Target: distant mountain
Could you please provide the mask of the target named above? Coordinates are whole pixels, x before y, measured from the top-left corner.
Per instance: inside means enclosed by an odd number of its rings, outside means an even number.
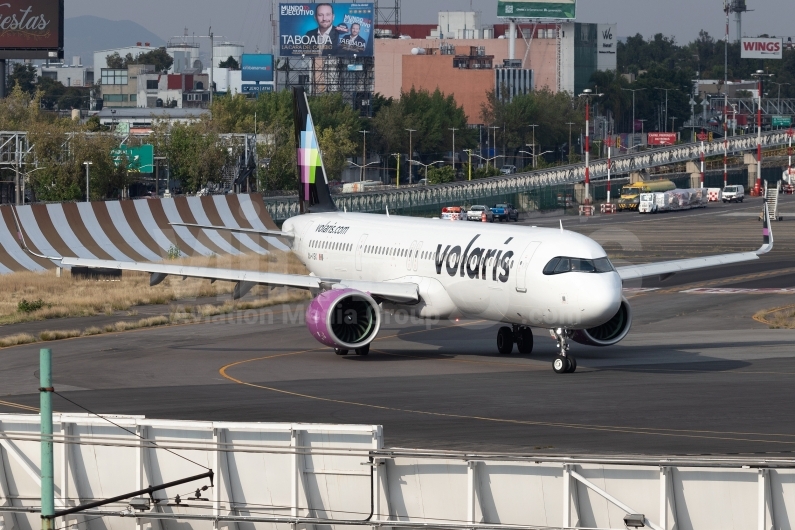
[[[115,21],[89,15],[65,19],[65,48],[64,61],[71,64],[72,57],[76,55],[81,56],[83,65],[89,66],[93,65],[93,55],[95,51],[125,46],[132,46],[139,42],[148,42],[153,46],[163,46],[167,43],[161,38],[137,23],[127,20]]]

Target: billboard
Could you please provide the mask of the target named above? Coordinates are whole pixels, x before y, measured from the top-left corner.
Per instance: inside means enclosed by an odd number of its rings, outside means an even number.
[[[274,78],[273,68],[274,64],[273,55],[269,54],[243,54],[241,60],[241,76],[243,82],[272,82]]]
[[[741,45],[741,58],[750,59],[782,59],[783,42],[781,38],[742,38]]]
[[[566,19],[571,20],[575,19],[576,5],[576,0],[498,0],[498,17],[519,18],[548,19]]]
[[[0,4],[0,59],[10,59],[63,58],[63,52],[64,0],[3,0]]]
[[[241,91],[246,94],[251,93],[260,93],[264,92],[269,93],[274,91],[274,87],[272,83],[266,84],[241,84]]]
[[[672,133],[662,132],[650,132],[647,137],[647,141],[648,145],[654,145],[659,146],[672,145],[676,143],[677,139],[677,133],[673,132]]]
[[[296,57],[307,56],[373,56],[374,3],[284,3],[279,5],[280,45],[280,56]]]

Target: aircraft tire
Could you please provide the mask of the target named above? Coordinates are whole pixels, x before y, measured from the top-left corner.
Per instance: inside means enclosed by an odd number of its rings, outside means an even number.
[[[576,358],[572,357],[566,357],[569,361],[570,366],[568,372],[566,373],[573,373],[576,371],[577,365]]]
[[[533,336],[532,331],[529,327],[525,327],[520,329],[518,337],[516,337],[517,346],[520,354],[532,354],[534,340]]]
[[[513,332],[511,328],[506,326],[502,326],[498,331],[497,338],[497,348],[499,353],[504,355],[511,354],[513,349],[514,341],[514,337]]]
[[[361,356],[365,356],[369,354],[369,350],[370,348],[369,344],[365,345],[365,346],[358,348],[355,349],[355,354]]]
[[[555,372],[559,374],[568,373],[570,369],[571,365],[570,361],[565,357],[557,355],[553,361],[552,365]]]
[[[349,350],[345,349],[338,348],[334,348],[334,351],[336,355],[341,355],[339,356],[347,355],[349,352]]]

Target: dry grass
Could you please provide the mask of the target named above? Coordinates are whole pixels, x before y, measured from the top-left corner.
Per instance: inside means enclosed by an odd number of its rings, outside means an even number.
[[[26,333],[20,333],[0,338],[0,347],[6,347],[32,343],[37,341],[36,337]]]
[[[762,310],[754,314],[753,319],[768,325],[770,329],[795,329],[795,306],[787,306],[779,308]]]
[[[39,339],[42,341],[50,341],[78,337],[82,335],[82,331],[75,329],[71,330],[57,330],[53,331],[49,330],[42,331],[39,335]]]
[[[231,293],[234,287],[232,282],[217,282],[213,284],[206,280],[170,277],[157,286],[149,287],[149,274],[124,271],[121,282],[112,282],[74,279],[67,271],[62,278],[56,277],[54,270],[40,273],[22,272],[0,276],[0,325],[6,324],[65,317],[88,316],[100,314],[110,315],[137,305],[166,304],[173,301],[193,298],[210,297]],[[306,268],[290,253],[274,251],[268,255],[246,254],[238,256],[220,256],[185,258],[166,262],[180,265],[240,269],[282,273],[307,274]],[[18,305],[23,300],[42,300],[45,305],[40,309],[28,312],[18,311]],[[268,287],[259,286],[252,290],[253,296],[262,295],[272,298]]]

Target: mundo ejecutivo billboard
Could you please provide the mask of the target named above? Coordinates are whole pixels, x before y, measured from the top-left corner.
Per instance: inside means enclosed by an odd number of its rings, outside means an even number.
[[[576,9],[576,0],[498,0],[498,17],[519,18],[548,19],[567,19],[571,20],[575,19]]]
[[[284,3],[279,5],[280,49],[280,56],[373,56],[374,3]]]

